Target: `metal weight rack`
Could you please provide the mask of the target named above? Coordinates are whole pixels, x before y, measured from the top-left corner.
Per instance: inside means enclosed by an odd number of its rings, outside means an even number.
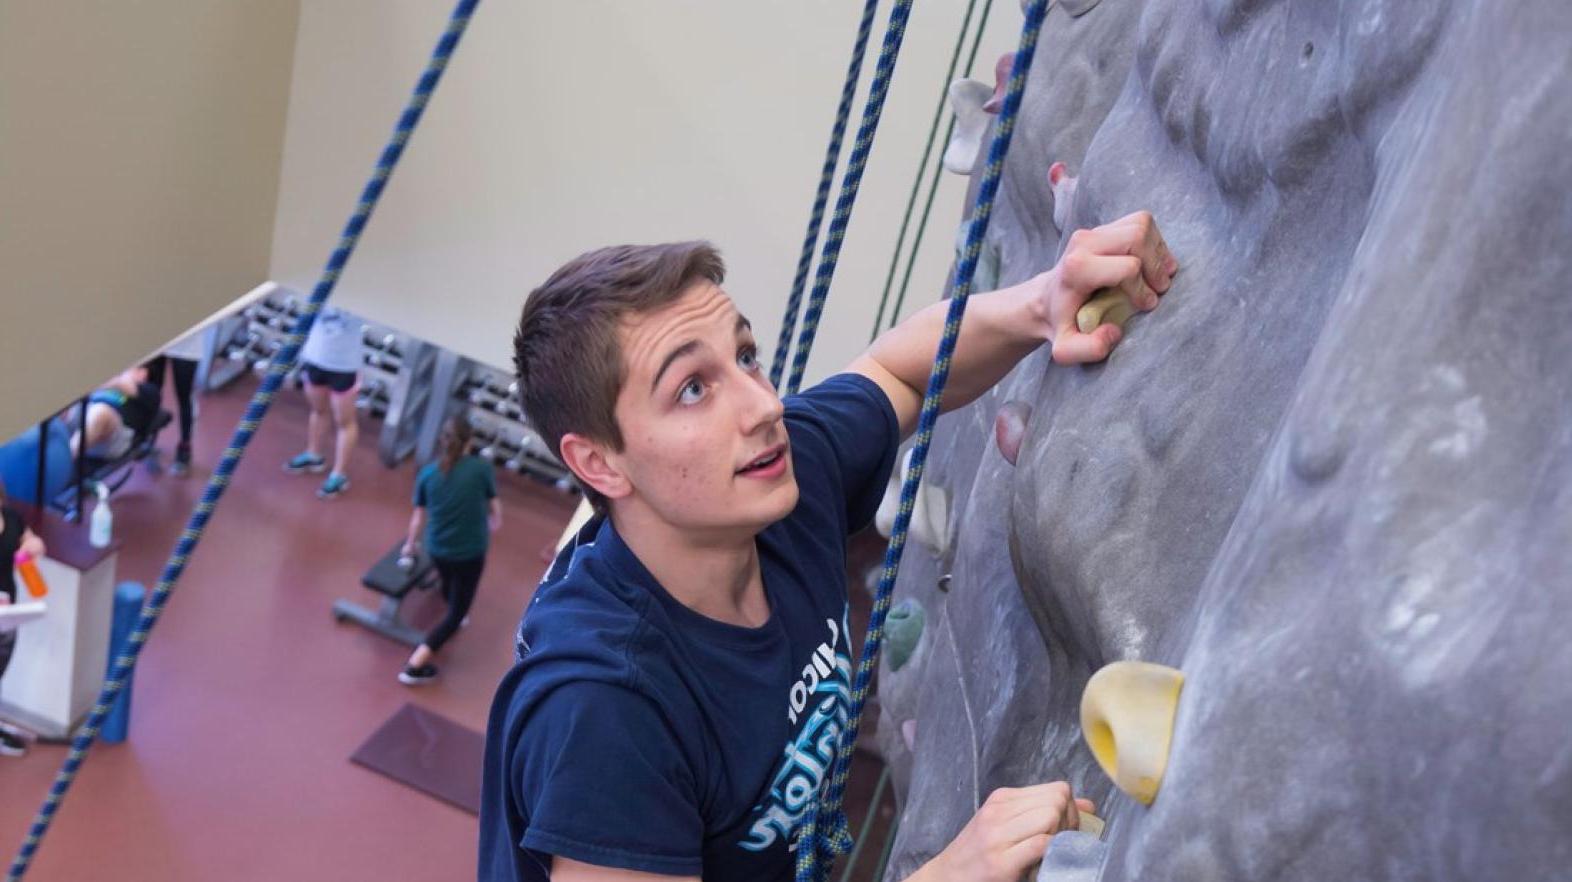
[[[474,430],[473,451],[505,470],[551,484],[565,492],[578,492],[576,483],[525,418],[519,407],[516,385],[508,373],[461,356],[430,343],[364,319],[361,387],[355,404],[359,410],[382,423],[378,433],[379,458],[390,468],[412,456],[422,463],[434,457],[443,422],[450,416],[464,414]],[[299,314],[302,302],[285,289],[280,289],[210,328],[198,381],[202,390],[214,390],[233,381],[246,372],[263,373]]]

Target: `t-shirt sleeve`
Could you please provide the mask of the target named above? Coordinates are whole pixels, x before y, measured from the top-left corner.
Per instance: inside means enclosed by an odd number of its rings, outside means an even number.
[[[494,467],[489,463],[483,463],[484,467],[484,483],[485,495],[488,500],[495,498],[497,496],[497,492]]]
[[[818,491],[838,494],[846,506],[848,532],[855,532],[870,523],[881,500],[900,441],[898,418],[885,393],[872,380],[857,374],[843,373],[832,377],[800,394],[786,398],[786,418],[793,429],[794,465],[799,484],[805,496],[816,489],[815,481],[828,480],[828,487]]]
[[[668,875],[697,876],[702,872],[703,823],[699,809],[695,776],[665,718],[647,698],[631,690],[595,682],[573,682],[551,691],[530,713],[512,753],[512,779],[527,824],[520,848],[600,866]]]
[[[415,507],[424,508],[428,506],[427,492],[426,487],[428,482],[429,472],[429,467],[422,469],[417,475],[415,483],[413,498],[413,504]]]

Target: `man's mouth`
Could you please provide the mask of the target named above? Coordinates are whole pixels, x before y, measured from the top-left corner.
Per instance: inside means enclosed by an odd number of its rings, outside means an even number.
[[[775,466],[785,455],[787,449],[785,443],[771,448],[737,471],[737,474],[749,474],[768,470]]]

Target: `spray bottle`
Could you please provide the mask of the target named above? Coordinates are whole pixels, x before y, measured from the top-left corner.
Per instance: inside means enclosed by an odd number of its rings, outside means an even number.
[[[25,551],[17,551],[14,557],[15,570],[20,574],[31,596],[36,599],[40,599],[46,596],[48,589],[33,557]]]
[[[91,517],[89,541],[93,547],[100,548],[106,547],[111,543],[112,535],[113,518],[109,503],[109,488],[101,482],[93,484],[98,500]]]

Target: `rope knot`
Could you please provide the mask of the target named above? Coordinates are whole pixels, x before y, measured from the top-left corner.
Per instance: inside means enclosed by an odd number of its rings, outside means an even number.
[[[845,812],[839,808],[826,812],[824,817],[820,818],[821,804],[816,799],[807,809],[797,846],[796,882],[819,882],[827,877],[836,859],[849,853],[855,845]]]
[[[827,864],[839,857],[848,854],[854,846],[854,840],[849,828],[848,818],[843,810],[837,809],[827,818],[827,826],[822,836],[823,842],[822,853],[825,857]]]

